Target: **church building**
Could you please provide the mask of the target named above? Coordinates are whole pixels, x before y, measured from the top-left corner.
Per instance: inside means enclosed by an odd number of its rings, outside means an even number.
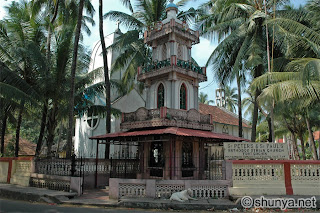
[[[198,98],[199,83],[207,80],[206,67],[200,67],[191,57],[191,51],[192,45],[199,43],[199,33],[190,29],[186,23],[177,19],[177,6],[170,2],[167,7],[167,18],[161,22],[156,23],[153,29],[144,33],[145,43],[152,48],[152,63],[138,67],[137,80],[144,83],[145,89],[141,95],[135,88],[127,95],[119,97],[117,91],[113,90],[111,96],[112,107],[122,111],[122,117],[112,116],[112,133],[117,134],[121,132],[132,132],[136,130],[143,130],[174,131],[178,134],[185,131],[200,134],[197,140],[201,142],[201,134],[213,133],[208,137],[215,142],[248,140],[251,136],[251,127],[245,120],[243,124],[243,139],[237,137],[238,131],[238,119],[236,114],[230,112],[221,106],[212,106],[199,103]],[[105,119],[90,111],[83,116],[76,119],[75,148],[76,154],[89,158],[96,157],[97,143],[93,142],[97,137],[105,134]],[[137,155],[138,151],[137,146],[128,146],[121,143],[110,143],[110,156],[119,158],[124,157],[124,153],[131,155]],[[103,66],[100,40],[94,47],[91,58],[90,71]],[[106,37],[107,46],[112,44],[121,33],[119,29]],[[108,65],[110,68],[118,53],[114,51],[108,51]],[[105,105],[105,97],[100,97],[95,100],[96,105]],[[99,146],[98,158],[104,158],[104,146]],[[118,72],[109,77],[120,80],[123,73]],[[95,82],[100,82],[104,80],[97,78]],[[154,145],[153,149],[160,145]],[[177,129],[167,129],[173,127]]]

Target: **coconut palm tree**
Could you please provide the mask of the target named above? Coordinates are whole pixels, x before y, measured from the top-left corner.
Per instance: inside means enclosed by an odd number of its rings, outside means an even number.
[[[305,33],[307,34],[311,31],[304,31],[300,25],[292,25],[296,21],[308,16],[303,12],[298,14],[286,9],[286,7],[281,7],[286,1],[233,1],[217,0],[219,1],[209,2],[203,6],[206,13],[200,18],[201,27],[204,36],[210,37],[217,35],[218,39],[225,38],[214,51],[207,64],[213,64],[213,69],[221,79],[227,81],[232,72],[236,76],[231,79],[241,79],[242,76],[246,76],[246,70],[250,70],[250,74],[252,78],[257,78],[267,71],[267,65],[269,54],[266,54],[269,44],[268,40],[272,40],[267,36],[272,34],[272,32],[279,32],[282,30],[282,37],[278,33],[274,43],[280,47],[280,51],[284,51],[286,45],[293,42],[297,45],[303,44],[306,45],[307,41],[305,38],[300,41],[297,36],[294,40],[294,35]],[[261,92],[257,87],[252,93],[254,96],[254,104],[252,128],[252,141],[254,141],[256,136],[256,127],[258,115],[258,105],[257,98]],[[284,36],[287,33],[292,35],[290,41]],[[277,55],[274,48],[272,56]],[[309,40],[315,42],[316,38]],[[237,85],[242,82],[238,80]],[[299,52],[303,54],[304,50]],[[274,17],[277,13],[277,18]],[[292,47],[291,51],[295,50]]]
[[[299,99],[299,107],[295,107],[300,111],[300,116],[303,117],[309,133],[310,144],[312,148],[313,158],[317,160],[316,146],[313,137],[312,128],[310,124],[310,110],[319,102],[320,88],[320,83],[319,79],[320,67],[319,59],[299,59],[291,62],[287,65],[287,70],[296,70],[296,72],[275,72],[268,74],[263,75],[255,80],[252,85],[263,89],[259,99],[264,99],[271,97],[278,103],[284,103],[297,102]],[[298,132],[300,140],[304,139],[302,135],[303,135],[302,130]],[[311,61],[311,65],[309,64]]]
[[[208,104],[209,106],[210,103],[214,103],[214,101],[212,100],[208,100],[208,95],[202,92],[200,92],[199,97],[199,102],[204,104]]]
[[[41,55],[35,55],[39,52],[33,52],[34,49],[38,49],[44,36],[41,26],[38,20],[32,17],[32,11],[29,3],[25,1],[21,1],[20,3],[12,2],[7,8],[8,15],[0,24],[1,31],[0,32],[0,60],[7,66],[2,70],[6,72],[10,70],[16,73],[17,77],[11,80],[5,78],[1,80],[5,87],[14,85],[19,86],[13,80],[25,81],[25,87],[27,84],[30,88],[35,86],[39,75],[37,68],[32,66],[34,60],[41,59]],[[20,128],[22,120],[23,114],[29,106],[29,99],[21,98],[17,103],[18,115],[16,131],[16,135],[15,156],[18,156]],[[2,87],[2,91],[5,93],[9,91]],[[21,92],[25,94],[25,90],[16,91],[14,92]],[[35,93],[39,98],[39,93]]]
[[[55,51],[51,51],[51,43],[56,41],[52,41],[52,32],[60,28],[67,29],[62,26],[70,26],[71,31],[75,31],[76,29],[77,18],[76,17],[79,6],[78,1],[59,1],[33,0],[31,2],[33,10],[33,15],[40,13],[47,18],[43,18],[44,21],[43,24],[47,30],[46,49],[47,70],[46,75],[47,80],[44,82],[50,82],[50,74],[54,61],[51,60],[51,54]],[[51,102],[49,99],[50,94],[49,93],[50,87],[47,83],[44,92],[47,98],[43,105],[41,124],[40,132],[38,141],[36,155],[39,154],[42,143],[42,139],[44,135],[45,124],[53,123],[51,122],[47,122],[47,117],[55,118],[55,116],[51,115],[52,111],[48,106]],[[94,24],[92,17],[94,13],[94,9],[89,0],[84,0],[84,8],[86,9],[88,16],[84,16],[81,25],[89,35],[90,31],[86,23],[87,22]],[[48,131],[52,133],[54,131],[50,130]],[[53,127],[56,125],[49,125]]]
[[[284,41],[280,43],[285,47],[285,52],[287,57],[294,57],[295,59],[288,63],[283,70],[281,69],[277,72],[265,74],[253,81],[252,87],[263,89],[263,91],[259,98],[261,99],[272,98],[279,103],[287,103],[299,101],[299,111],[301,111],[300,115],[303,119],[307,127],[311,146],[313,151],[313,158],[317,159],[317,155],[314,141],[312,135],[312,127],[310,124],[310,110],[319,102],[320,92],[320,55],[319,51],[320,45],[320,33],[318,23],[313,21],[319,19],[320,16],[313,7],[316,1],[310,1],[306,8],[306,11],[302,11],[305,15],[299,18],[287,19],[285,16],[269,21],[276,26],[275,30]],[[299,138],[303,139],[301,131]]]
[[[236,106],[238,105],[237,101],[238,103],[238,95],[236,93],[237,88],[233,87],[232,89],[229,85],[225,85],[227,86],[224,86],[225,94],[226,109],[227,109],[232,112],[236,112]]]
[[[9,69],[5,64],[0,62],[0,95],[1,93],[0,102],[0,106],[1,130],[1,156],[4,156],[4,138],[6,133],[7,125],[7,121],[13,124],[17,123],[16,135],[19,138],[21,121],[22,119],[22,113],[19,113],[19,117],[20,121],[18,123],[13,114],[17,113],[15,109],[19,109],[21,102],[25,103],[26,108],[30,108],[31,105],[37,105],[36,98],[37,100],[38,95],[30,85],[26,83],[24,79],[19,75],[15,72]],[[19,139],[17,139],[16,138],[15,155],[18,155],[19,147]]]
[[[224,38],[219,44],[217,48],[213,51],[208,60],[207,65],[212,65],[213,71],[220,82],[226,83],[236,79],[238,90],[239,129],[239,136],[242,137],[242,120],[241,97],[241,84],[244,85],[247,70],[252,70],[251,73],[253,77],[260,76],[264,71],[263,63],[265,44],[264,40],[265,36],[263,32],[264,27],[263,22],[266,17],[262,9],[264,6],[261,1],[249,1],[243,2],[219,0],[213,3],[209,3],[205,5],[206,9],[206,13],[200,18],[202,24],[200,26],[203,30],[202,35],[210,38],[215,35],[217,35],[219,40]],[[255,103],[253,118],[252,141],[255,141],[255,130],[258,108]],[[259,90],[254,92],[258,94]]]
[[[69,72],[71,65],[71,57],[75,24],[74,19],[70,18],[74,10],[69,8],[70,5],[59,5],[61,10],[58,15],[52,40],[52,47],[50,51],[50,62],[48,62],[45,48],[46,38],[42,30],[43,23],[36,21],[41,19],[42,13],[37,14],[31,13],[30,4],[27,2],[22,3],[13,3],[10,7],[9,17],[0,23],[0,59],[5,63],[6,69],[1,69],[2,77],[0,82],[1,96],[7,101],[11,100],[19,104],[23,101],[25,105],[24,109],[28,111],[28,106],[39,110],[48,103],[48,112],[45,113],[47,118],[46,127],[47,137],[47,144],[49,151],[53,143],[56,132],[55,131],[58,121],[66,115],[66,108],[69,97],[66,97],[66,91],[70,88],[67,84],[70,78]],[[90,58],[84,47],[80,44],[77,66],[78,71],[75,77],[76,104],[81,106],[81,102],[86,102],[85,98],[88,93],[94,94],[95,90],[98,92],[102,87],[98,85],[92,86],[86,89],[84,85],[88,84],[92,81],[92,77],[97,72],[93,72],[84,76],[78,75],[87,69]],[[38,143],[37,150],[39,154],[42,143]],[[25,12],[21,9],[27,8]],[[38,114],[34,115],[37,119]],[[72,7],[76,6],[73,3]]]
[[[72,137],[74,114],[74,97],[75,83],[76,67],[78,54],[78,50],[80,37],[82,21],[82,17],[84,4],[84,0],[80,0],[78,13],[77,16],[77,21],[74,45],[73,52],[73,58],[71,68],[71,85],[70,98],[68,114],[69,115],[68,130],[67,145],[66,156],[70,158],[71,158],[72,152]]]

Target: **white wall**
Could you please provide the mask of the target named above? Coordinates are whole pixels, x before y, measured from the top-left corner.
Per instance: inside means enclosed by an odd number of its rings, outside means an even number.
[[[187,91],[187,110],[194,108],[198,109],[198,105],[197,107],[195,100],[195,97],[198,97],[198,93],[197,88],[194,87],[189,81],[181,80],[172,81],[168,80],[164,81],[165,80],[160,80],[158,81],[153,83],[150,87],[147,100],[149,104],[147,105],[149,109],[153,109],[157,108],[157,95],[158,87],[161,82],[164,86],[165,90],[165,101],[164,105],[169,108],[178,109],[180,108],[180,88],[183,83],[186,85]]]
[[[103,60],[101,42],[97,41],[94,46],[91,56],[89,68],[89,72],[90,72],[98,68],[102,68],[103,66]],[[110,50],[107,53],[108,65],[109,72],[116,58],[118,57],[119,53],[118,51]],[[115,40],[119,35],[118,33],[113,33],[106,36],[105,35],[105,39],[106,47],[112,45]],[[110,71],[109,74],[109,78],[111,79],[120,80],[122,76],[124,71],[120,71],[118,72],[114,72],[111,77]],[[112,101],[116,99],[119,96],[117,91],[115,89],[111,89],[111,99]],[[95,78],[94,83],[104,82],[104,78],[103,71],[101,76]]]
[[[92,128],[87,124],[87,118],[85,114],[83,117],[76,119],[76,123],[75,128],[76,128],[75,137],[75,151],[77,155],[81,155],[84,157],[95,157],[96,149],[96,140],[90,140],[89,137],[106,134],[106,126],[105,117],[99,117],[96,127]],[[145,102],[143,98],[144,94],[140,95],[136,90],[132,90],[129,94],[121,98],[114,103],[113,103],[112,107],[118,109],[122,112],[130,112],[135,111],[139,108],[145,106]],[[121,115],[118,117],[112,116],[111,128],[111,132],[120,132]],[[99,145],[99,157],[102,158],[104,157],[104,153],[105,147],[104,145]],[[109,151],[112,153],[116,151],[115,147],[111,146]]]
[[[223,133],[223,126],[226,125],[228,128],[228,134],[233,136],[238,137],[238,126],[231,125],[225,124],[218,123],[214,123],[214,130],[213,132],[226,134],[227,133]],[[251,138],[251,129],[249,128],[243,127],[243,138],[250,140]]]

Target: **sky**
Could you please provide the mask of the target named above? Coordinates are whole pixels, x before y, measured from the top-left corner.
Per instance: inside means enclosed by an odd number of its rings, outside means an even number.
[[[200,66],[205,66],[206,62],[210,55],[218,44],[217,40],[210,41],[200,36],[200,43],[193,46],[192,51],[192,57],[197,61]],[[96,25],[93,27],[91,27],[91,36],[84,35],[84,43],[88,48],[92,49],[94,44],[99,40],[98,18],[98,14],[99,0],[92,0],[92,3],[96,11],[94,18]],[[215,91],[217,88],[219,83],[213,78],[213,75],[209,67],[207,70],[207,75],[208,81],[200,84],[199,92],[203,92],[208,94],[208,100],[215,100]],[[120,0],[103,0],[103,14],[113,10],[117,11],[121,11],[130,14],[129,10],[122,5]],[[113,33],[117,26],[115,21],[104,20],[104,34],[107,35]],[[6,15],[4,7],[10,4],[14,0],[0,0],[0,21]],[[188,4],[180,9],[186,10],[190,7],[195,7],[208,0],[191,0]],[[291,4],[292,4],[296,7],[303,5],[307,2],[304,0],[291,0]],[[127,31],[125,27],[121,26],[120,22],[120,30],[123,32]],[[233,82],[232,87],[237,87]]]

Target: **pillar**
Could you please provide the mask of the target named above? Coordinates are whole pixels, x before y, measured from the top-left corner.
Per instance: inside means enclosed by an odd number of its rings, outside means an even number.
[[[206,155],[205,157],[204,141],[200,139],[199,140],[199,176],[198,176],[200,180],[205,179],[205,173],[204,175],[205,167],[205,159]]]

